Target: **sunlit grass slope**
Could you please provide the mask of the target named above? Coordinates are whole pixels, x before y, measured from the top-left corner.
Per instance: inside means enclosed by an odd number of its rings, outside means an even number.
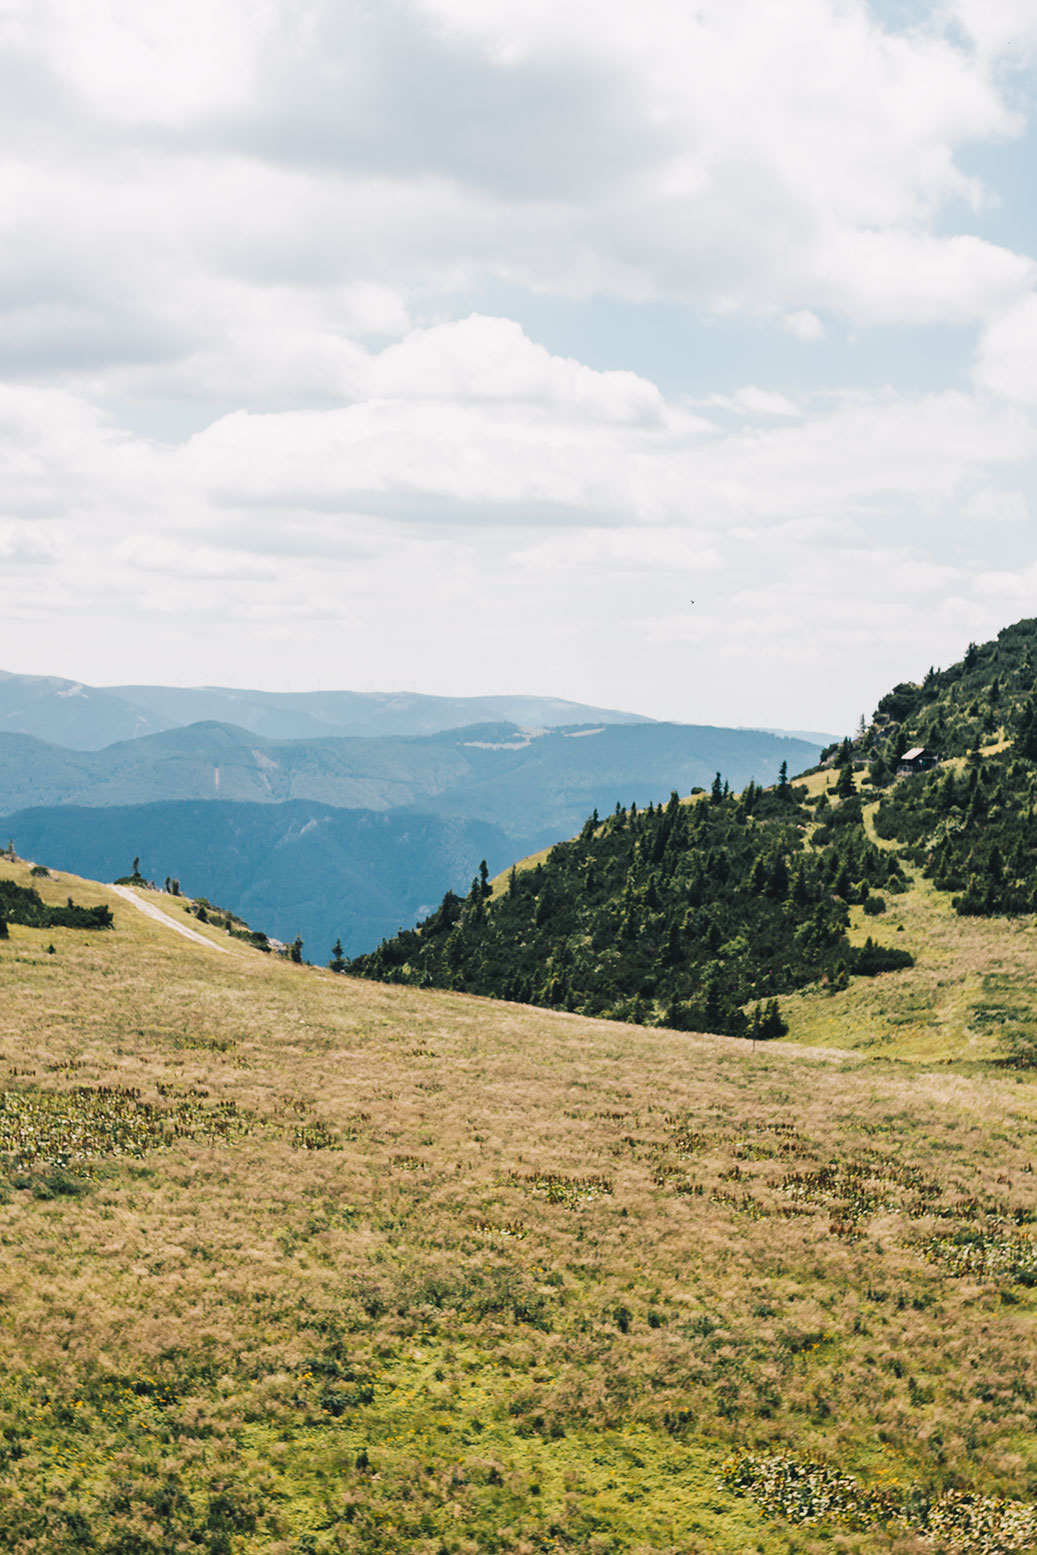
[[[1033,1090],[1028,1072],[892,1064],[866,1053],[668,1033],[466,997],[355,981],[264,956],[213,931],[227,955],[185,942],[97,885],[40,881],[48,900],[111,901],[116,929],[104,935],[13,927],[0,946],[0,1143],[5,1165],[0,1286],[0,1547],[7,1551],[322,1555],[326,1552],[667,1552],[684,1555],[1028,1550],[1034,1542],[1035,1443]],[[807,1000],[796,1019],[820,1039],[828,1034]]]
[[[790,1026],[790,1041],[836,1045],[894,1059],[963,1062],[1012,1059],[1020,1040],[1030,1043],[1037,1037],[1037,920],[1034,916],[978,918],[957,915],[948,892],[936,890],[917,868],[908,868],[911,888],[902,895],[888,895],[885,913],[878,919],[868,918],[859,906],[851,908],[851,940],[859,944],[876,932],[885,943],[902,943],[915,957],[914,967],[869,979],[855,979],[842,991],[815,988],[782,998],[782,1009]],[[865,828],[876,845],[888,847],[873,831],[874,804],[865,807]]]

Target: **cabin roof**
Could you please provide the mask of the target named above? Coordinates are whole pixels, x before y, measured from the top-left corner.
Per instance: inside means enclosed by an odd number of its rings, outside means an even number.
[[[903,753],[905,754],[900,758],[902,762],[908,762],[916,760],[930,753],[926,747],[915,747]]]

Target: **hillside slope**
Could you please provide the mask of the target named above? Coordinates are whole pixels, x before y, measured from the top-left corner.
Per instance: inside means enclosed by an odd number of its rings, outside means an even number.
[[[488,899],[474,889],[463,902],[451,897],[416,930],[400,934],[352,966],[361,975],[531,1000],[587,1013],[728,1032],[774,1035],[811,1005],[807,997],[764,1021],[759,1001],[795,994],[842,999],[849,978],[886,972],[925,955],[931,937],[955,939],[941,919],[1027,915],[1030,931],[1037,906],[1037,707],[1037,622],[1027,620],[1001,633],[996,643],[971,647],[960,665],[929,673],[925,687],[901,686],[882,700],[870,728],[830,752],[838,766],[817,771],[809,784],[760,792],[753,785],[737,799],[716,788],[706,804],[617,812],[551,852]],[[1033,1015],[1026,998],[1015,997],[981,933],[959,929],[959,950],[972,943],[986,980],[950,1018],[960,1038],[985,1021],[999,1032],[1001,1051],[1037,1055]],[[935,771],[893,779],[906,748],[930,740],[941,763]],[[875,1012],[877,998],[859,991],[844,1000]],[[977,1047],[989,1053],[990,1034]]]
[[[734,1034],[779,1035],[781,1023],[774,1007],[748,1021],[743,1006],[817,982],[839,986],[855,974],[870,976],[910,963],[910,953],[890,945],[851,946],[845,933],[850,902],[863,902],[878,916],[886,904],[880,891],[903,891],[907,883],[896,855],[877,848],[864,832],[861,805],[855,795],[840,800],[823,826],[813,824],[803,791],[783,782],[772,792],[750,786],[737,798],[715,781],[708,799],[683,806],[674,793],[665,808],[619,808],[602,822],[592,815],[577,839],[556,845],[537,867],[512,874],[506,889],[494,895],[476,881],[464,901],[450,895],[416,930],[403,932],[350,966],[359,975],[532,1001],[589,1014]]]
[[[1036,1194],[1030,1160],[1036,1105],[1026,1074],[888,1065],[846,1054],[637,1028],[448,994],[362,983],[259,955],[237,942],[215,957],[86,882],[33,880],[50,900],[113,906],[116,927],[102,934],[15,925],[0,946],[0,1226],[8,1256],[0,1280],[0,1544],[14,1555],[195,1555],[381,1555],[608,1551],[610,1555],[815,1555],[824,1548],[860,1555],[1020,1555],[1037,1541],[1033,1436]],[[0,876],[28,884],[25,867],[0,862]]]
[[[1026,618],[1001,630],[996,639],[981,645],[971,643],[962,659],[945,669],[931,668],[921,682],[901,682],[881,699],[869,727],[853,741],[855,757],[878,763],[875,777],[882,783],[890,781],[894,765],[905,749],[918,745],[929,745],[942,757],[961,756],[978,747],[996,742],[1001,733],[1012,730],[1026,705],[1032,701],[1037,683],[1037,618]]]

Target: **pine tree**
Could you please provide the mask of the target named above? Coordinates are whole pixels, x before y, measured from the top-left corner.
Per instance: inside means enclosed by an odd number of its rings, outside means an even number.
[[[1016,754],[1028,760],[1037,761],[1037,695],[1032,695],[1023,705],[1016,721],[1014,746]]]
[[[892,779],[893,773],[881,752],[876,755],[869,768],[869,777],[874,787],[886,787]]]
[[[779,854],[776,858],[770,873],[768,884],[768,894],[775,900],[782,901],[787,897],[789,888],[789,876],[787,864],[783,855]]]
[[[347,963],[344,954],[340,938],[337,938],[332,949],[332,956],[328,963],[329,969],[336,973],[342,973],[345,969]]]
[[[707,967],[702,987],[704,1024],[707,1031],[721,1032],[724,1024],[724,1008],[719,969],[714,961]]]
[[[851,796],[856,793],[856,788],[852,760],[842,766],[835,789],[836,796],[842,799]]]

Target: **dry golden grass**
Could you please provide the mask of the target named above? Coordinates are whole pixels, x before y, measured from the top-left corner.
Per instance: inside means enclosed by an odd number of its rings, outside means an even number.
[[[859,906],[851,909],[851,940],[860,945],[869,934],[888,944],[904,945],[917,958],[914,968],[869,979],[854,979],[846,990],[812,989],[781,1000],[792,1040],[816,1044],[832,1044],[891,1059],[946,1063],[983,1062],[1011,1056],[1008,1038],[1014,1027],[1028,1034],[1037,1024],[1037,922],[1034,917],[990,919],[958,917],[947,894],[939,892],[916,870],[910,870],[912,888],[902,896],[886,895],[887,911],[875,919],[867,917]],[[873,823],[875,804],[865,806],[865,823],[872,841],[882,848],[892,846],[876,836]]]
[[[903,1482],[935,1497],[947,1488],[1033,1500],[1034,1288],[1004,1272],[1032,1235],[1034,1095],[1026,1075],[886,1063],[831,1047],[819,1013],[812,1046],[748,1044],[624,1026],[450,994],[365,984],[260,955],[214,931],[231,955],[211,955],[115,900],[112,934],[13,929],[0,948],[0,1088],[25,1098],[43,1093],[58,1120],[110,1096],[153,1131],[138,1156],[103,1149],[60,1167],[61,1130],[42,1138],[36,1160],[9,1165],[0,1296],[2,1544],[6,1550],[319,1554],[326,1551],[509,1552],[907,1552],[938,1549],[915,1528],[789,1523],[720,1478],[722,1462],[737,1450],[831,1465],[871,1486]],[[109,900],[104,888],[68,879],[40,884],[48,899]],[[976,1250],[968,1269],[953,1263],[958,1245]]]

